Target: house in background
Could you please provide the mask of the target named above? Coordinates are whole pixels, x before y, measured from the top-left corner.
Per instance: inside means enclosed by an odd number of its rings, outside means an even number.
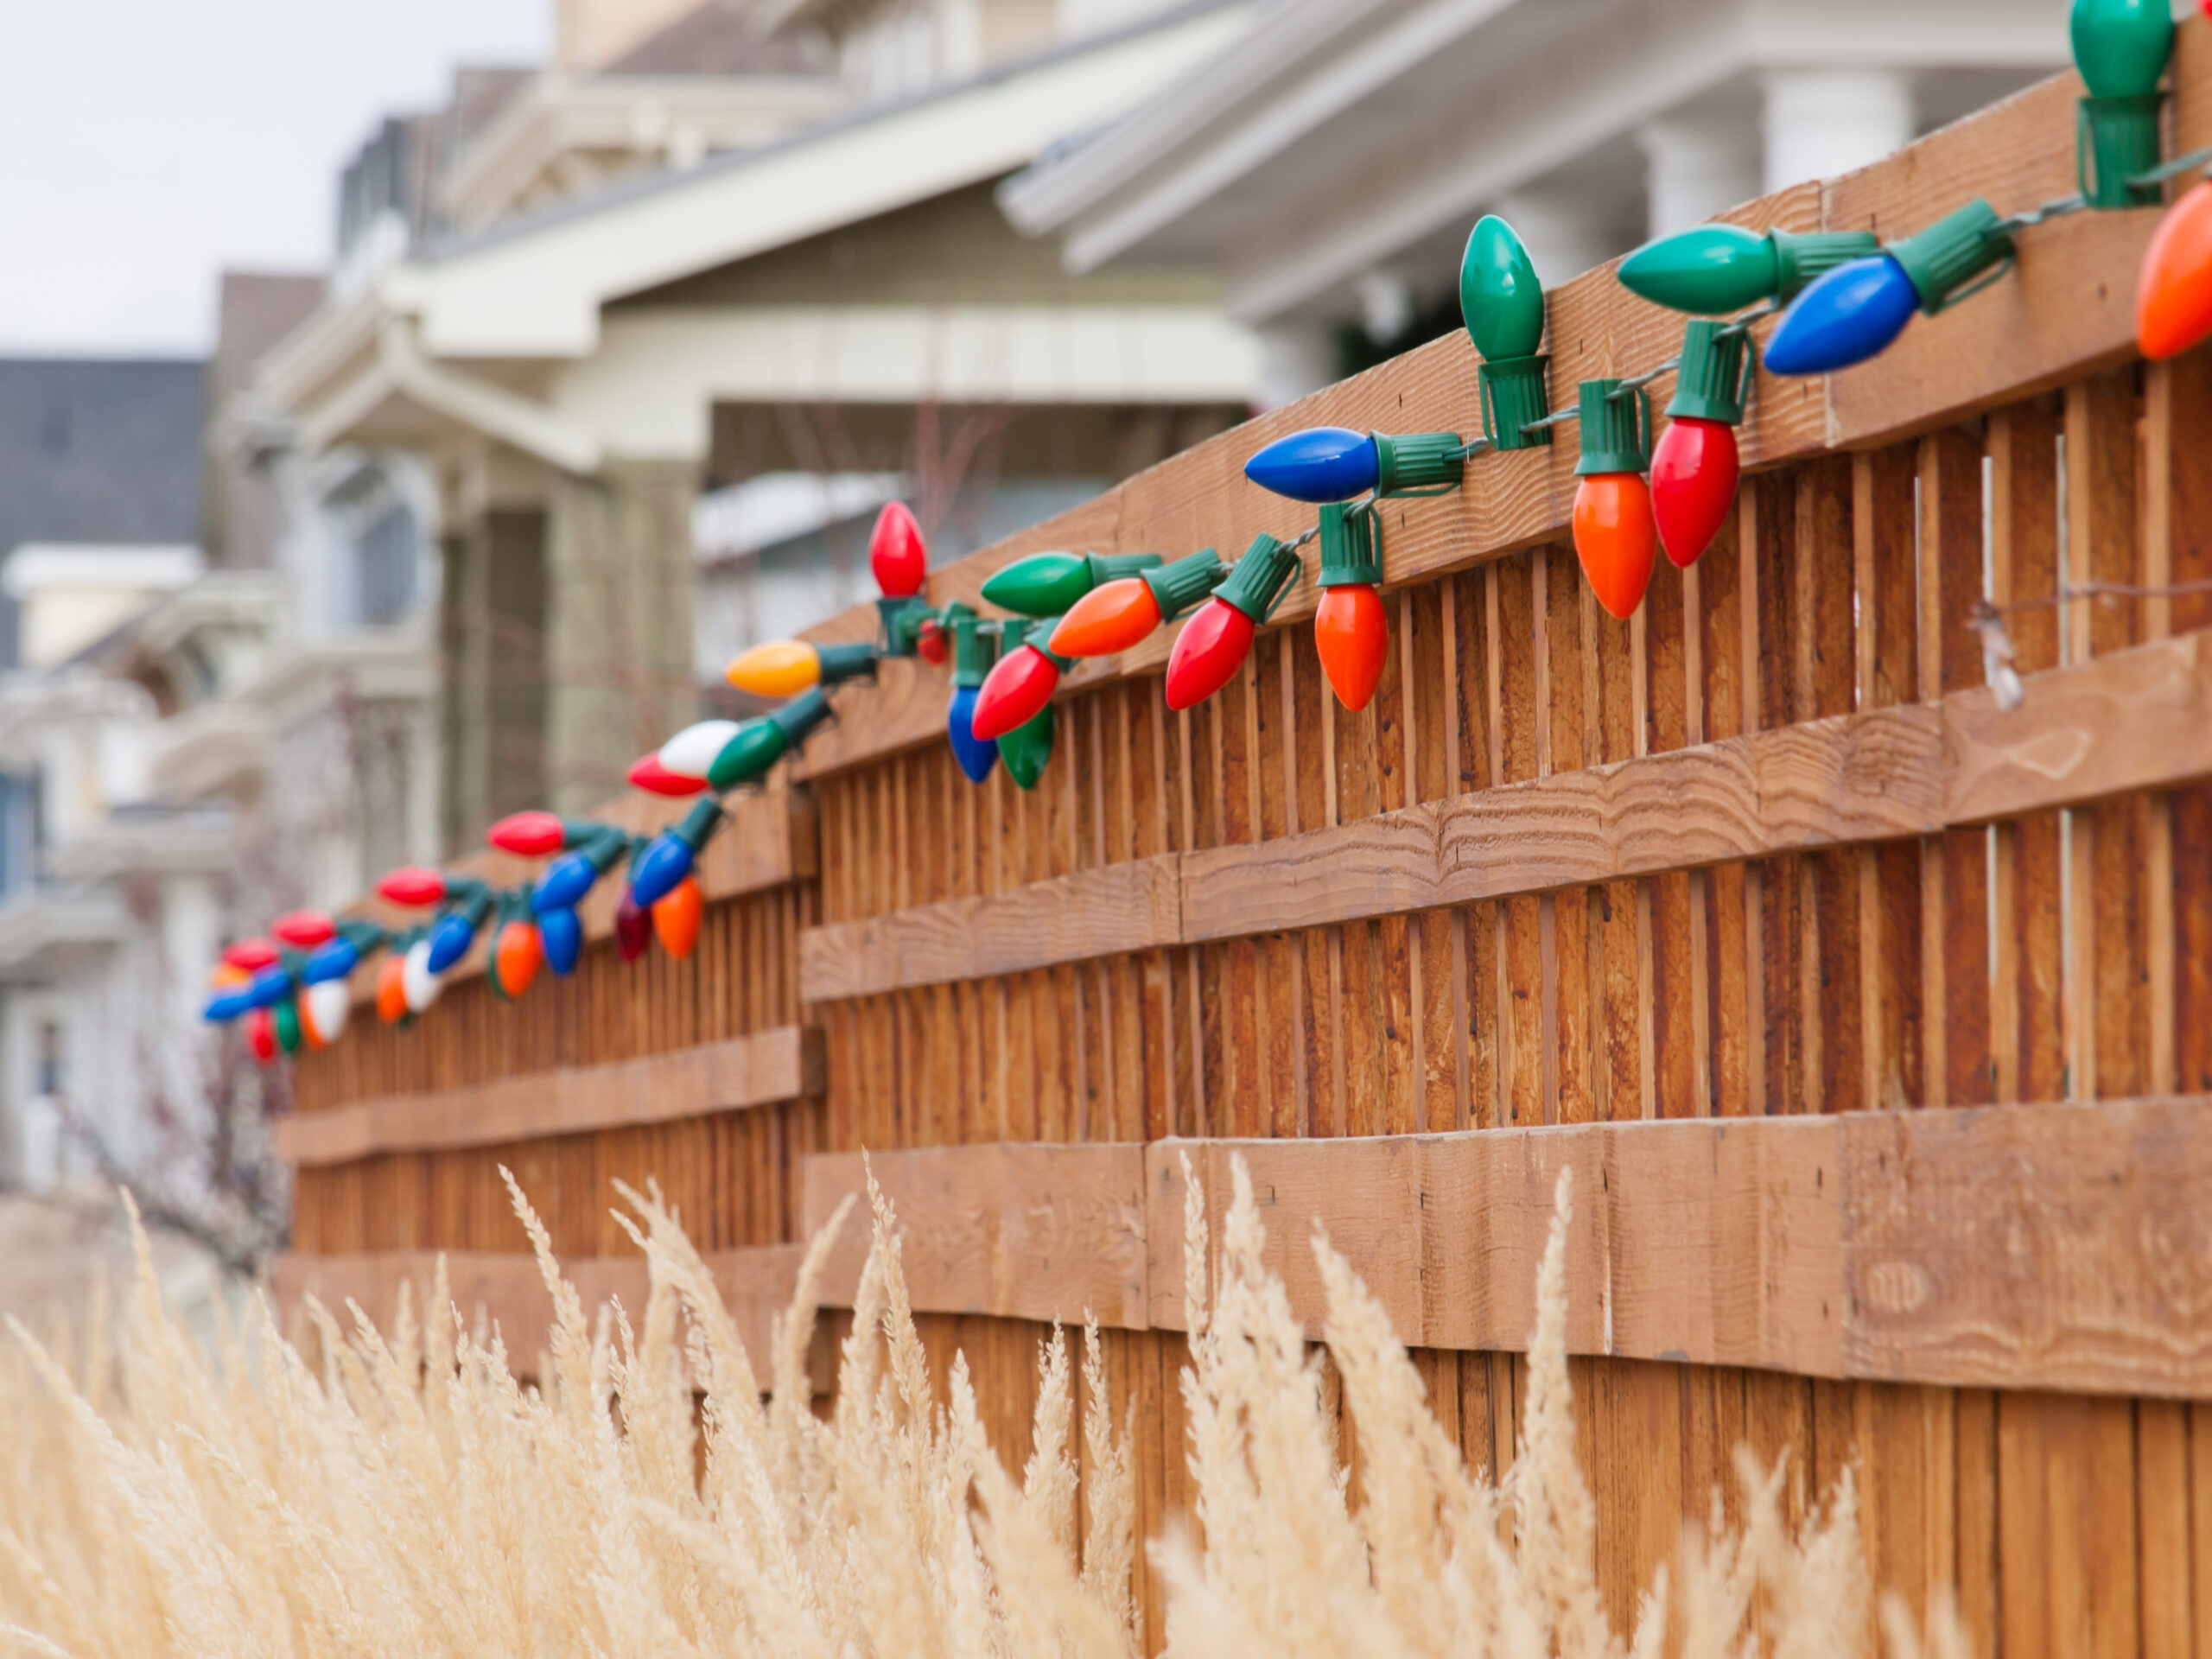
[[[266,359],[251,397],[232,403],[227,424],[288,481],[284,563],[303,570],[341,564],[331,525],[365,467],[434,525],[441,575],[435,638],[420,658],[437,679],[438,839],[458,848],[501,812],[538,804],[571,810],[607,797],[637,755],[696,715],[723,660],[763,631],[798,626],[860,595],[866,519],[891,487],[914,497],[942,552],[952,554],[1046,513],[1243,416],[1257,381],[1250,336],[1223,319],[1208,277],[1135,268],[1078,279],[1007,226],[990,194],[998,182],[1085,127],[1110,118],[1242,32],[1249,3],[1056,5],[1029,0],[836,5],[727,0],[654,19],[607,1],[563,10],[558,63],[516,88],[443,169],[387,171],[416,195],[348,223],[410,226],[348,242],[323,308]]]
[[[220,886],[230,868],[226,814],[160,810],[147,779],[155,702],[143,686],[105,674],[87,659],[141,614],[190,587],[201,575],[203,365],[195,361],[0,361],[0,1180],[38,1187],[89,1166],[84,1145],[63,1131],[71,1118],[127,1158],[139,1150],[146,1093],[191,1065],[181,1042],[209,951],[220,943]]]
[[[1217,277],[1229,315],[1256,330],[1267,347],[1266,401],[1284,402],[1456,326],[1456,268],[1469,228],[1484,211],[1503,214],[1523,238],[1541,279],[1555,283],[1764,192],[1852,169],[2069,64],[2064,7],[2025,0],[1281,0],[1264,22],[1109,124],[1026,168],[1001,194],[1007,213],[1027,233],[1057,238],[1072,273],[1180,264]]]

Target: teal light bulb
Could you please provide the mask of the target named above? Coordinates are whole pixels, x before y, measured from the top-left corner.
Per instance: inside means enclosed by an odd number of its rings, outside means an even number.
[[[2070,15],[2071,45],[2075,62],[2089,92],[2096,98],[2139,96],[2153,91],[2171,57],[2174,29],[2168,0],[2075,0]]]
[[[1708,224],[1649,242],[1629,255],[1618,267],[1618,280],[1632,292],[1656,303],[1693,315],[1721,315],[1750,307],[1777,291],[1778,277],[1775,244],[1767,235],[1726,224]]]
[[[1464,254],[1460,275],[1460,297],[1464,321],[1474,345],[1485,360],[1495,361],[1530,357],[1539,350],[1544,327],[1544,296],[1528,252],[1511,226],[1497,215],[1487,215],[1472,229]]]

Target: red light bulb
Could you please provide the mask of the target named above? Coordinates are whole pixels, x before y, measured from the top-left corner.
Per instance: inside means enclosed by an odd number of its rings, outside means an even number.
[[[978,692],[970,724],[977,740],[993,741],[1029,722],[1048,705],[1061,674],[1058,666],[1035,646],[1024,644],[993,667]]]
[[[890,598],[907,597],[919,593],[926,573],[926,546],[917,521],[904,503],[893,499],[881,509],[869,540],[869,563],[881,594]]]
[[[388,902],[410,908],[425,907],[442,901],[447,888],[442,874],[428,867],[404,867],[388,873],[378,884],[377,893]]]
[[[932,618],[925,618],[919,625],[916,639],[916,653],[923,660],[933,665],[943,665],[948,659],[950,653],[950,641],[942,626]]]
[[[274,944],[265,939],[256,938],[234,942],[222,950],[221,959],[223,963],[249,973],[276,963],[279,959],[279,953]]]
[[[302,910],[282,914],[270,925],[270,931],[280,940],[301,949],[312,949],[335,938],[336,929],[331,918],[321,912]]]
[[[619,951],[624,963],[633,962],[643,952],[653,934],[652,920],[649,912],[638,904],[633,893],[626,887],[614,916],[613,931]]]
[[[1151,586],[1140,577],[1126,577],[1103,583],[1077,601],[1055,630],[1047,645],[1054,653],[1064,657],[1084,658],[1113,655],[1133,647],[1160,626],[1163,615]]]
[[[501,988],[509,998],[519,998],[531,986],[543,961],[543,947],[536,924],[515,918],[505,923],[499,931],[495,948],[493,966]]]
[[[700,793],[707,787],[705,779],[675,772],[662,765],[657,751],[640,759],[627,772],[627,781],[634,787],[666,797],[681,798]]]
[[[523,856],[540,856],[560,850],[565,842],[565,826],[558,815],[541,810],[524,810],[500,819],[486,830],[486,841],[492,847]]]
[[[396,947],[384,957],[379,967],[375,997],[376,1011],[380,1020],[387,1024],[395,1024],[405,1018],[410,1012],[405,992],[404,954]]]
[[[1580,480],[1573,512],[1573,539],[1580,564],[1601,605],[1615,618],[1627,620],[1641,602],[1650,577],[1658,541],[1649,492],[1639,473],[1591,474]]]
[[[2157,226],[2145,255],[2139,282],[2137,320],[2139,346],[2145,357],[2156,360],[2176,356],[2212,334],[2212,181],[2207,181],[2181,194]]]
[[[268,1008],[254,1008],[247,1016],[245,1028],[250,1050],[257,1062],[266,1065],[275,1059],[277,1050],[273,1016]]]
[[[695,949],[702,925],[703,905],[702,893],[696,877],[687,876],[651,907],[652,928],[668,954],[679,959],[688,957]]]
[[[1387,659],[1389,639],[1386,609],[1376,588],[1364,582],[1332,586],[1322,590],[1314,621],[1315,645],[1325,674],[1342,706],[1357,713],[1371,701]]]
[[[1649,478],[1651,508],[1661,544],[1675,565],[1685,569],[1696,562],[1719,532],[1735,500],[1741,471],[1734,429],[1724,422],[1677,416],[1661,434],[1652,454]]]
[[[1184,710],[1212,696],[1229,682],[1248,655],[1255,634],[1255,621],[1241,609],[1219,598],[1210,598],[1195,612],[1177,639],[1172,652],[1166,682],[1166,701],[1170,709]]]

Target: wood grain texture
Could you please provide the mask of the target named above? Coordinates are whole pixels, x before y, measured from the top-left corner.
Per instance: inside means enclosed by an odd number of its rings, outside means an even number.
[[[2212,1398],[2212,1150],[2197,1133],[2204,1096],[2139,1101],[1741,1120],[1660,1121],[1334,1139],[1160,1141],[1146,1145],[988,1145],[875,1154],[875,1177],[894,1207],[910,1295],[918,1310],[1182,1330],[1186,1166],[1203,1187],[1211,1236],[1217,1241],[1241,1159],[1268,1233],[1265,1255],[1311,1337],[1324,1334],[1324,1300],[1311,1240],[1323,1235],[1357,1270],[1408,1346],[1524,1352],[1535,1324],[1534,1286],[1561,1171],[1575,1173],[1568,1263],[1570,1353],[1760,1368],[1807,1377]],[[806,1224],[818,1227],[846,1194],[865,1191],[868,1159],[834,1154],[805,1160]],[[838,1244],[823,1300],[849,1303],[867,1243],[857,1224]]]
[[[1182,944],[1195,944],[1700,868],[1749,858],[1924,835],[2212,776],[2212,635],[2190,632],[2026,677],[2024,706],[2006,712],[1980,687],[1929,702],[1842,715],[1510,784],[1303,832],[1104,866],[1001,892],[807,931],[800,941],[801,996],[824,1001]]]
[[[271,1291],[280,1325],[289,1332],[302,1330],[301,1305],[310,1295],[335,1314],[342,1329],[353,1326],[346,1304],[355,1304],[384,1331],[390,1332],[403,1285],[419,1319],[433,1293],[439,1251],[409,1250],[332,1255],[281,1254],[271,1266]],[[553,1306],[534,1255],[518,1252],[445,1252],[448,1292],[462,1330],[486,1340],[495,1327],[518,1374],[536,1376],[550,1346]],[[775,1245],[709,1253],[704,1257],[755,1369],[764,1380],[768,1373],[772,1319],[789,1305],[804,1250],[798,1245]],[[588,1319],[609,1300],[617,1300],[634,1321],[641,1317],[649,1287],[643,1255],[563,1259],[560,1271],[577,1289]],[[816,1392],[828,1392],[833,1378],[825,1332],[818,1330],[812,1369]]]
[[[823,1034],[815,1027],[786,1027],[613,1065],[518,1075],[474,1088],[375,1097],[323,1111],[285,1116],[275,1125],[277,1156],[296,1166],[337,1165],[378,1154],[477,1147],[690,1119],[818,1095],[825,1085]]]
[[[1166,854],[1059,877],[997,894],[948,900],[858,921],[808,930],[801,938],[798,965],[803,1000],[820,1001],[874,995],[883,991],[1006,974],[1174,943],[1179,937],[1179,855]]]
[[[824,1302],[849,1305],[869,1243],[865,1197],[869,1173],[894,1207],[907,1291],[916,1309],[1078,1324],[1094,1314],[1103,1325],[1141,1329],[1146,1323],[1143,1149],[1136,1144],[998,1144],[887,1153],[824,1154],[805,1160],[804,1210],[809,1233],[824,1224],[847,1194],[862,1194],[862,1207],[838,1241],[824,1280]]]

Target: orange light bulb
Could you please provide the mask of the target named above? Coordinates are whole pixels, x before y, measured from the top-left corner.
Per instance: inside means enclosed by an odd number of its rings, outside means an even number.
[[[518,919],[508,921],[500,930],[496,944],[493,965],[500,988],[510,998],[520,998],[533,982],[543,960],[542,942],[535,923]]]
[[[1160,605],[1149,584],[1136,576],[1105,582],[1082,597],[1069,611],[1050,639],[1049,649],[1057,655],[1077,658],[1112,655],[1131,648],[1159,627],[1162,620]]]
[[[687,876],[651,907],[654,930],[666,952],[679,959],[688,957],[695,949],[702,921],[703,895],[696,878]]]
[[[1579,483],[1573,512],[1573,540],[1581,567],[1601,605],[1615,618],[1626,620],[1641,603],[1651,576],[1657,545],[1657,532],[1649,487],[1640,473],[1611,473],[1585,475]]]
[[[806,641],[783,639],[757,645],[735,658],[727,667],[724,677],[733,686],[754,696],[779,698],[791,697],[817,684],[821,679],[821,655],[817,648]]]
[[[1376,588],[1364,582],[1331,586],[1322,591],[1314,620],[1315,643],[1321,664],[1342,706],[1355,712],[1363,709],[1372,699],[1388,657],[1389,638],[1386,609]]]
[[[2145,252],[2139,282],[2137,315],[2139,346],[2145,357],[2156,360],[2176,356],[2212,334],[2212,180],[2198,184],[2179,197],[2156,228]]]
[[[410,1011],[406,995],[404,964],[404,953],[395,948],[385,956],[379,967],[375,1001],[378,1017],[385,1024],[395,1024],[405,1018]]]

